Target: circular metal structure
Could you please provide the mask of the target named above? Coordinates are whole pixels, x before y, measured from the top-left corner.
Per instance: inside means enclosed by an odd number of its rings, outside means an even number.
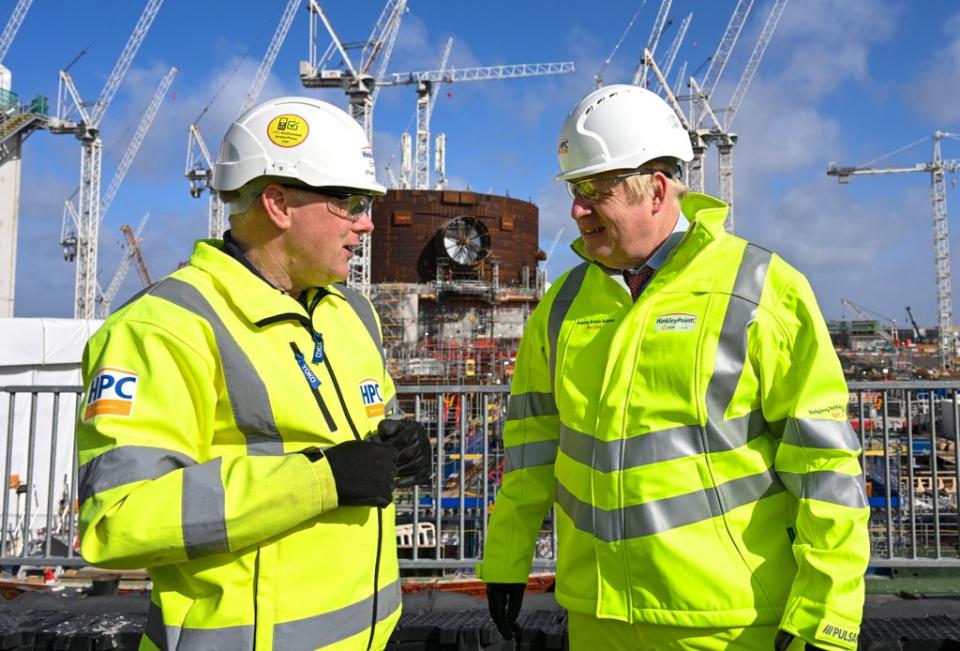
[[[460,216],[451,221],[443,230],[441,241],[443,250],[452,261],[462,266],[470,266],[485,258],[491,249],[491,240],[489,232],[482,222],[475,217],[467,216]]]

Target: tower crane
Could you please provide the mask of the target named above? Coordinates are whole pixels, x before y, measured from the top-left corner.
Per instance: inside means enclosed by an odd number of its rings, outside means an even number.
[[[100,198],[100,222],[102,223],[118,190],[131,166],[141,146],[178,71],[176,67],[172,67],[161,80],[141,118],[138,126],[128,145],[107,189]],[[65,200],[61,231],[61,245],[64,249],[64,257],[69,261],[75,257],[77,244],[77,230],[79,222],[79,214],[72,200],[80,193],[78,187],[71,196]]]
[[[417,85],[417,144],[414,155],[415,181],[413,185],[415,189],[430,189],[429,165],[430,153],[429,149],[430,123],[440,84],[458,81],[477,81],[568,73],[573,71],[573,62],[538,64],[527,64],[457,69],[446,66],[453,39],[448,39],[437,70],[430,71],[395,73],[388,75],[380,82],[381,86],[412,84]],[[438,137],[437,170],[445,169],[445,138]],[[400,187],[410,187],[408,178],[402,174],[405,166],[401,165]]]
[[[662,68],[663,77],[668,77],[675,61],[676,56],[687,32],[693,16],[693,12],[690,12],[682,21],[675,36],[664,57],[664,62]],[[658,93],[662,92],[662,87],[658,87]]]
[[[945,138],[960,139],[957,134],[937,130],[933,134],[933,156],[932,161],[911,166],[879,168],[871,166],[877,162],[926,141],[926,138],[906,146],[863,165],[844,168],[832,162],[828,164],[827,175],[836,177],[841,184],[849,183],[851,176],[925,172],[931,175],[931,202],[933,217],[934,253],[940,363],[942,369],[947,370],[953,367],[954,354],[951,346],[952,310],[952,299],[945,176],[946,172],[955,173],[960,165],[960,160],[944,160],[941,154],[941,140]]]
[[[347,48],[337,36],[329,20],[317,0],[310,0],[310,44],[309,61],[300,61],[300,75],[302,84],[309,88],[341,88],[348,94],[350,115],[362,125],[368,141],[372,142],[373,128],[372,124],[374,105],[391,56],[402,17],[406,10],[407,0],[387,0],[369,37],[363,46],[358,64],[356,67],[347,52]],[[331,43],[321,57],[317,59],[317,17],[321,20],[331,39]],[[330,67],[338,53],[341,58],[341,64],[346,68]]]
[[[150,216],[149,212],[142,217],[135,234],[128,224],[120,227],[126,241],[121,246],[124,250],[124,254],[119,265],[106,289],[97,297],[97,318],[105,318],[110,312],[111,305],[128,273],[131,263],[135,262],[144,288],[152,284],[152,279],[143,257],[141,248],[143,231]]]
[[[102,155],[102,142],[99,135],[101,123],[105,113],[162,4],[162,0],[148,0],[144,9],[92,110],[88,111],[67,70],[60,70],[57,120],[48,122],[50,132],[59,134],[72,133],[81,143],[81,166],[76,243],[75,318],[90,319],[94,317],[100,211],[100,182]],[[79,121],[72,120],[68,99],[79,116]]]
[[[695,157],[687,167],[688,184],[693,190],[702,192],[704,188],[703,164],[706,151],[710,144],[715,144],[718,150],[719,196],[730,206],[724,227],[731,233],[734,229],[734,183],[733,148],[737,141],[737,135],[730,130],[733,120],[752,81],[788,0],[775,0],[768,15],[749,59],[744,69],[727,106],[721,109],[713,100],[714,91],[753,4],[753,0],[739,0],[716,53],[710,60],[710,64],[701,83],[691,77],[690,135]],[[711,127],[703,125],[709,117]]]
[[[208,215],[208,238],[220,238],[226,226],[226,217],[223,202],[211,186],[213,165],[215,160],[205,142],[199,127],[199,121],[207,111],[208,106],[188,128],[188,141],[186,165],[184,174],[190,185],[190,195],[198,199],[206,190],[209,194]],[[292,23],[302,0],[288,0],[284,10],[256,74],[245,96],[244,102],[236,115],[242,114],[254,105],[258,99]]]
[[[4,30],[0,36],[0,62],[2,62],[29,8],[33,0],[18,0],[18,1]]]
[[[662,34],[668,26],[667,17],[673,0],[662,0],[660,7],[649,37],[645,50],[649,52],[651,56],[655,53],[660,38]],[[635,70],[631,83],[646,88],[647,84],[648,66],[644,64],[645,57],[641,57],[640,61]]]

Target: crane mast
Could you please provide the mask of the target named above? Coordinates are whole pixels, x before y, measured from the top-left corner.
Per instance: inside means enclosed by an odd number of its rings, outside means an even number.
[[[94,319],[97,287],[97,263],[100,214],[100,192],[102,157],[102,142],[99,135],[101,121],[161,6],[163,0],[148,0],[144,9],[92,110],[88,112],[67,70],[60,71],[60,85],[58,93],[58,116],[56,121],[51,121],[48,127],[51,132],[59,134],[72,133],[81,143],[81,174],[79,200],[77,211],[75,300],[74,317],[80,319]],[[71,111],[68,99],[79,116],[79,122],[70,120]]]
[[[0,62],[2,62],[15,36],[19,29],[26,14],[32,3],[32,0],[18,0],[18,1],[0,37]]]
[[[142,233],[150,216],[149,212],[144,214],[134,234],[128,225],[121,226],[121,231],[125,238],[125,244],[121,247],[126,249],[119,265],[106,289],[97,298],[97,318],[105,318],[110,312],[111,305],[128,273],[131,263],[136,262],[141,279],[146,287],[153,283],[141,251]]]
[[[655,52],[661,36],[667,25],[667,16],[673,0],[662,0],[660,7],[644,51],[653,54]],[[645,59],[642,56],[635,70],[631,83],[646,88],[647,84],[648,68],[644,63]]]
[[[952,319],[952,298],[945,176],[946,172],[955,173],[960,165],[960,160],[943,160],[940,143],[943,138],[960,139],[957,134],[938,130],[933,133],[933,160],[926,163],[919,163],[912,167],[896,167],[878,168],[867,165],[848,167],[839,166],[834,163],[828,163],[827,175],[836,177],[841,184],[847,184],[852,176],[925,172],[929,173],[931,178],[931,204],[933,220],[934,254],[940,364],[943,370],[953,369],[954,355],[951,339]]]

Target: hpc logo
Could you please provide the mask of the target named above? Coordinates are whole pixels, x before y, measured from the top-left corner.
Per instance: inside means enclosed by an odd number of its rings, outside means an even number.
[[[98,415],[112,415],[127,416],[131,413],[136,393],[138,374],[126,370],[106,367],[98,371],[92,379],[86,397],[86,404],[83,418],[86,420]]]
[[[360,386],[361,397],[365,406],[368,418],[380,417],[384,415],[385,411],[384,401],[381,392],[379,383],[375,379],[369,378],[361,381]]]

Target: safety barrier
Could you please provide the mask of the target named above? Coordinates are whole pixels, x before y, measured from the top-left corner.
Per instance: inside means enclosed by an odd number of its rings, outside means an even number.
[[[872,566],[960,566],[960,516],[957,495],[960,479],[960,380],[956,381],[851,382],[848,415],[863,449],[861,460],[871,511]],[[398,387],[399,400],[404,411],[426,425],[434,444],[434,477],[430,485],[396,492],[398,550],[401,565],[408,573],[469,570],[482,553],[486,526],[502,476],[504,456],[502,436],[509,398],[507,386],[447,385]],[[27,566],[85,566],[77,550],[74,423],[83,391],[79,386],[0,386],[0,467],[8,483],[3,493],[0,523],[0,568]],[[555,563],[556,538],[551,511],[544,520],[533,566],[540,570],[551,570]]]

